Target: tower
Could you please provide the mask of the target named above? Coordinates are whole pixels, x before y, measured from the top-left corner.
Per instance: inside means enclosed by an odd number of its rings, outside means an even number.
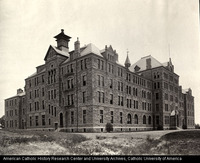
[[[130,60],[128,56],[128,50],[127,52],[127,57],[125,63],[125,67],[128,68],[132,65],[131,64]]]
[[[70,41],[71,37],[64,34],[64,30],[62,29],[61,28],[61,33],[55,36],[54,38],[56,38],[57,44],[57,48],[61,50],[69,52],[68,42]]]

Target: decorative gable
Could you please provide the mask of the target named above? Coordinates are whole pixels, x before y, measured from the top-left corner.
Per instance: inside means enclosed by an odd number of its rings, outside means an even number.
[[[46,61],[55,56],[56,56],[56,52],[51,45],[50,45],[48,50],[44,59]]]
[[[111,45],[110,45],[108,48],[106,44],[105,49],[105,50],[102,54],[104,57],[105,58],[110,61],[113,62],[119,61],[118,60],[118,54],[117,54],[115,49],[114,51]]]

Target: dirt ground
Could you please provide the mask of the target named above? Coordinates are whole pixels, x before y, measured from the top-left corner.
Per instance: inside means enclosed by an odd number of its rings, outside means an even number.
[[[0,155],[123,155],[152,154],[200,154],[200,130],[178,130],[146,131],[140,132],[106,133],[68,133],[60,132],[38,131],[30,131],[20,130],[10,131],[0,130]]]

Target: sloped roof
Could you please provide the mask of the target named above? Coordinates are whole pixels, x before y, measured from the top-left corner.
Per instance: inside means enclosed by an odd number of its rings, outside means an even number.
[[[71,37],[67,35],[64,34],[64,29],[61,29],[61,33],[60,33],[57,35],[53,37],[57,39],[62,39],[69,40]]]
[[[125,66],[126,64],[130,64],[131,66],[130,58],[129,60],[128,54],[125,62]]]
[[[146,70],[146,59],[149,59],[150,57],[151,61],[151,68],[153,68],[163,66],[165,67],[165,65],[164,65],[158,61],[153,57],[150,55],[143,57],[138,61],[132,65],[130,66],[129,70],[133,72],[135,72],[134,68],[137,66],[140,68],[139,71],[143,71]]]
[[[26,93],[24,92],[20,93],[19,93],[11,97],[7,98],[6,99],[6,100],[20,96],[20,97],[26,95]]]
[[[82,56],[92,53],[97,55],[101,57],[104,57],[101,55],[101,51],[93,44],[91,43],[87,45],[85,45],[85,46],[80,48],[80,56]],[[70,61],[70,57],[68,58],[63,62],[62,63],[62,64],[66,63]],[[70,51],[69,54],[73,54],[74,53],[74,49],[73,51]]]
[[[51,46],[56,52],[57,53],[67,57],[69,57],[69,53],[67,51],[61,50],[56,47],[51,45]]]
[[[98,55],[102,57],[100,50],[93,44],[91,42],[90,45],[89,43],[83,51],[82,51],[80,55],[83,56],[87,54],[93,53],[94,54]]]

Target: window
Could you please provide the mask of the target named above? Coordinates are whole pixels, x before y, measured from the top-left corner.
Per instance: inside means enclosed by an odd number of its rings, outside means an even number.
[[[156,111],[159,111],[159,104],[156,104]]]
[[[168,100],[168,95],[169,94],[165,93],[165,100]]]
[[[86,70],[87,68],[87,58],[85,58],[84,61],[84,66]]]
[[[168,104],[165,104],[165,111],[168,111]]]
[[[137,124],[138,124],[138,118],[137,114],[135,114],[134,119],[134,123]]]
[[[54,107],[54,115],[56,118],[56,107]]]
[[[44,90],[44,88],[42,88],[42,96],[44,96],[45,95]]]
[[[101,60],[101,70],[104,70],[104,61]]]
[[[83,60],[81,60],[81,70],[83,70]]]
[[[42,115],[42,126],[45,126],[45,115]]]
[[[123,97],[121,97],[121,106],[123,106]]]
[[[131,119],[132,121],[131,114],[128,114],[127,117],[127,124],[131,124],[132,123]]]
[[[39,125],[38,122],[38,116],[35,116],[35,125],[38,126]]]
[[[83,94],[83,102],[84,104],[86,100],[85,97],[86,99],[85,94],[87,92],[83,92],[82,96]]]
[[[98,69],[100,69],[100,59],[98,59]]]
[[[118,80],[118,89],[120,92],[120,82]]]
[[[151,124],[151,116],[149,116],[148,119],[148,124]]]
[[[103,91],[102,93],[102,103],[106,102],[105,101],[105,96]]]
[[[100,110],[100,123],[103,123],[103,110]]]
[[[110,94],[110,104],[113,104],[113,94]]]
[[[51,90],[51,99],[53,99],[53,90]]]
[[[83,75],[82,80],[83,78],[83,86],[87,85],[86,84],[86,75]]]
[[[29,104],[30,109],[30,113],[32,109],[32,103]]]
[[[32,117],[30,117],[30,126],[32,126]]]
[[[110,87],[112,90],[113,86],[113,79],[110,79]]]
[[[74,83],[73,79],[68,79],[67,82],[67,89],[72,89],[74,87]]]
[[[49,117],[49,125],[51,125],[51,119]]]
[[[100,104],[101,100],[101,92],[98,91],[98,101]]]
[[[136,109],[138,109],[138,101],[136,101]]]
[[[29,80],[29,87],[31,87],[31,80]]]
[[[44,83],[44,75],[42,75],[42,83]]]
[[[43,99],[42,104],[42,109],[45,109],[45,103]]]
[[[121,81],[121,91],[123,91],[123,83]]]
[[[114,120],[112,119],[114,119],[113,116],[113,111],[111,111],[111,122],[112,124]]]
[[[51,112],[51,106],[49,104],[49,115]]]
[[[98,84],[100,87],[100,75],[98,75]]]
[[[120,96],[118,96],[118,104],[120,107]]]
[[[123,113],[121,111],[120,113],[120,124],[124,123],[123,122],[123,116],[122,118]]]
[[[71,71],[73,74],[73,64],[70,65]]]
[[[71,111],[71,124],[74,124],[74,111]]]
[[[83,110],[83,122],[85,125],[86,121],[86,110]]]
[[[159,116],[156,116],[156,125],[159,125]]]
[[[56,97],[56,89],[54,89],[54,100]]]
[[[71,105],[70,100],[70,95],[67,96],[68,105]]]
[[[53,106],[51,106],[52,116],[53,114]]]
[[[144,114],[143,119],[143,124],[146,124],[146,116]]]
[[[101,76],[102,86],[104,86],[104,78],[105,77]]]
[[[71,94],[71,105],[74,105],[74,94]]]
[[[170,101],[173,101],[173,95],[170,95]]]
[[[156,100],[160,99],[159,98],[159,93],[156,93]]]

